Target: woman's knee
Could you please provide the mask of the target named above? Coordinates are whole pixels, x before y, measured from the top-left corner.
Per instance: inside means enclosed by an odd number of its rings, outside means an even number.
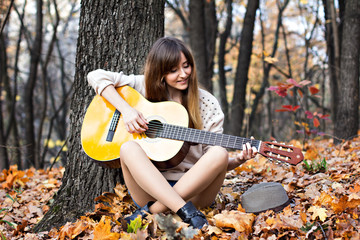
[[[120,148],[120,159],[121,161],[125,160],[127,156],[131,154],[136,153],[142,150],[140,146],[137,142],[131,141],[127,141],[122,144]]]
[[[222,165],[226,165],[227,166],[229,156],[228,151],[224,148],[220,146],[214,146],[210,148],[208,152],[211,154],[213,160],[218,163]]]

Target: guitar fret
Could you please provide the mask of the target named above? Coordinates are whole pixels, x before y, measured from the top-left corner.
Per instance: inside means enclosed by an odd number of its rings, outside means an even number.
[[[163,124],[163,129],[159,136],[160,137],[189,142],[210,145],[218,145],[227,148],[242,150],[245,143],[250,143],[251,147],[255,147],[258,149],[260,141],[256,140],[239,137],[225,134],[216,133],[190,128],[175,125]]]
[[[227,145],[228,146],[229,146],[230,140],[230,136],[228,136]]]

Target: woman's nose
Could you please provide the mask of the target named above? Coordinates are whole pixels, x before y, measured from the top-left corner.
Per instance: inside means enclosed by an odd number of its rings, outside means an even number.
[[[180,75],[181,77],[185,77],[187,75],[184,68],[180,68]]]

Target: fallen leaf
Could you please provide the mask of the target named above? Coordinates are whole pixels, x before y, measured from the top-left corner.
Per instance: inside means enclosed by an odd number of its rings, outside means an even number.
[[[95,226],[94,231],[94,240],[117,240],[120,238],[120,234],[118,233],[111,232],[111,220],[103,216],[98,224]]]
[[[253,214],[249,214],[238,211],[226,211],[226,210],[219,214],[215,215],[214,217],[215,221],[215,225],[220,228],[232,228],[240,232],[251,233],[252,231],[252,225],[255,219],[255,215]]]
[[[319,218],[323,223],[326,220],[327,216],[326,212],[328,211],[324,208],[316,206],[311,206],[308,210],[308,212],[312,212],[313,213],[310,219],[315,220],[318,216]]]

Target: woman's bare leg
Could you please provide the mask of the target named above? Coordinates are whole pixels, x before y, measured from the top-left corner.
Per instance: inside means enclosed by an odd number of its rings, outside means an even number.
[[[209,149],[188,172],[184,174],[182,178],[173,186],[174,190],[186,201],[191,200],[196,206],[201,207],[209,206],[214,200],[223,182],[227,170],[228,154],[225,148],[215,146]],[[157,202],[151,206],[150,211],[153,213],[165,212],[168,208],[160,202]]]
[[[125,182],[133,198],[140,206],[144,206],[147,202],[155,199],[159,201],[164,208],[169,209],[175,212],[187,203],[181,198],[181,197],[170,185],[159,171],[148,158],[143,150],[138,143],[129,141],[123,144],[120,153],[121,164]]]

